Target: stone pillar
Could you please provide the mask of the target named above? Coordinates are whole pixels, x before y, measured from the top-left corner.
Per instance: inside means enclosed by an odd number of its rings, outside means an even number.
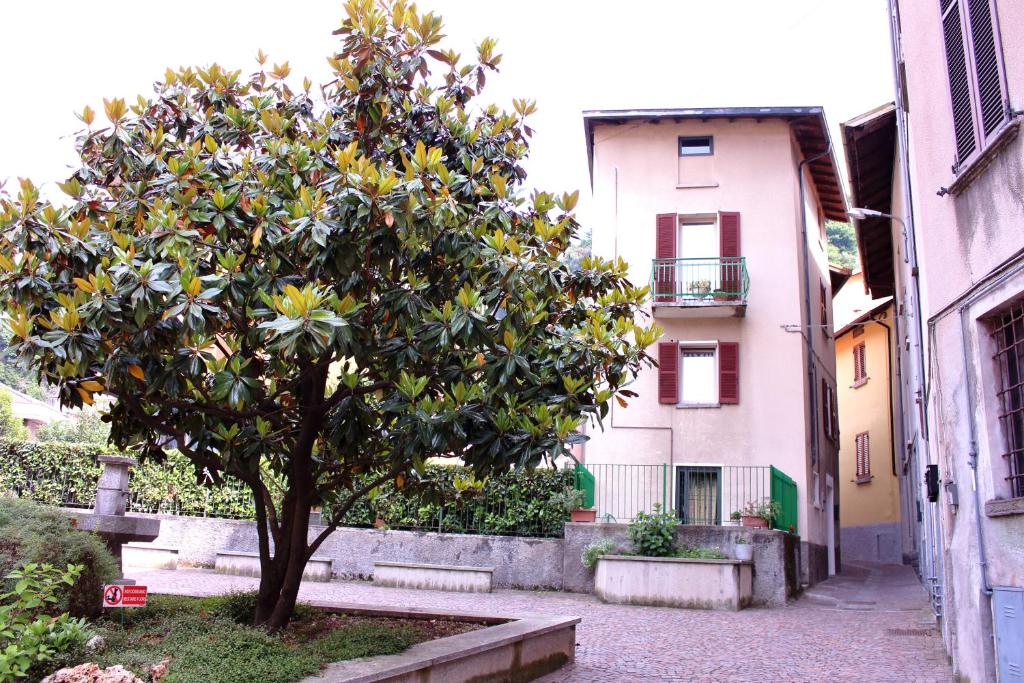
[[[126,512],[129,493],[129,468],[138,463],[133,459],[128,457],[103,455],[98,457],[98,462],[104,466],[98,482],[94,514],[124,516]]]

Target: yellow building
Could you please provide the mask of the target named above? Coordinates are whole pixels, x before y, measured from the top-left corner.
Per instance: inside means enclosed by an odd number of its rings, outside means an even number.
[[[844,560],[903,563],[900,484],[893,440],[893,408],[894,348],[893,308],[891,297],[873,299],[866,293],[862,273],[857,270],[833,297],[836,358],[837,396],[840,432],[839,477],[841,507],[839,515],[841,555]]]

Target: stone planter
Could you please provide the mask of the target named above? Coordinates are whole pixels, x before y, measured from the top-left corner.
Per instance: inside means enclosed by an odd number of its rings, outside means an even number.
[[[762,517],[743,515],[741,519],[742,526],[754,528],[769,528],[768,520]]]
[[[571,522],[580,523],[594,523],[596,520],[596,509],[576,509],[571,511]]]
[[[698,609],[739,610],[751,604],[753,583],[753,564],[749,561],[678,558],[660,558],[608,555],[598,558],[595,580],[595,593],[602,601],[612,603],[676,607]]]
[[[734,546],[734,553],[735,559],[742,561],[752,561],[753,555],[753,545],[749,543],[736,543]]]

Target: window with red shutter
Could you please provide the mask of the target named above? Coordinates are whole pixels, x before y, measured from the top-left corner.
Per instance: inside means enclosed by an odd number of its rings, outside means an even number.
[[[820,318],[821,330],[825,336],[829,336],[828,317],[828,310],[827,291],[824,283],[819,282],[820,290]]]
[[[666,404],[678,404],[678,393],[679,345],[675,342],[659,342],[658,347],[658,391],[659,403]]]
[[[743,265],[741,260],[740,225],[740,214],[736,212],[719,212],[719,227],[721,270],[721,288],[723,292],[730,293],[734,296],[738,296],[742,289],[742,279]]]
[[[718,349],[719,389],[719,404],[739,404],[739,358],[738,343],[732,342],[719,342]]]
[[[855,440],[856,473],[855,480],[860,483],[870,480],[871,476],[870,471],[870,445],[868,432],[863,432],[856,435]]]
[[[865,342],[861,342],[853,347],[852,351],[853,355],[854,377],[854,387],[858,387],[867,382],[868,378],[866,372],[866,347]]]
[[[677,236],[678,216],[674,214],[658,214],[656,218],[656,239],[654,276],[655,300],[659,302],[667,302],[675,298],[676,266],[677,246],[676,242]]]

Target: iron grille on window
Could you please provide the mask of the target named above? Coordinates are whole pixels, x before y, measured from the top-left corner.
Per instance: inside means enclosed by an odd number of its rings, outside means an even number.
[[[998,394],[1000,409],[999,418],[1007,446],[1004,456],[1007,460],[1010,494],[1014,497],[1024,497],[1024,301],[1016,303],[1006,312],[995,318],[992,328],[992,337],[996,347],[995,357],[1000,371],[1000,384]]]

